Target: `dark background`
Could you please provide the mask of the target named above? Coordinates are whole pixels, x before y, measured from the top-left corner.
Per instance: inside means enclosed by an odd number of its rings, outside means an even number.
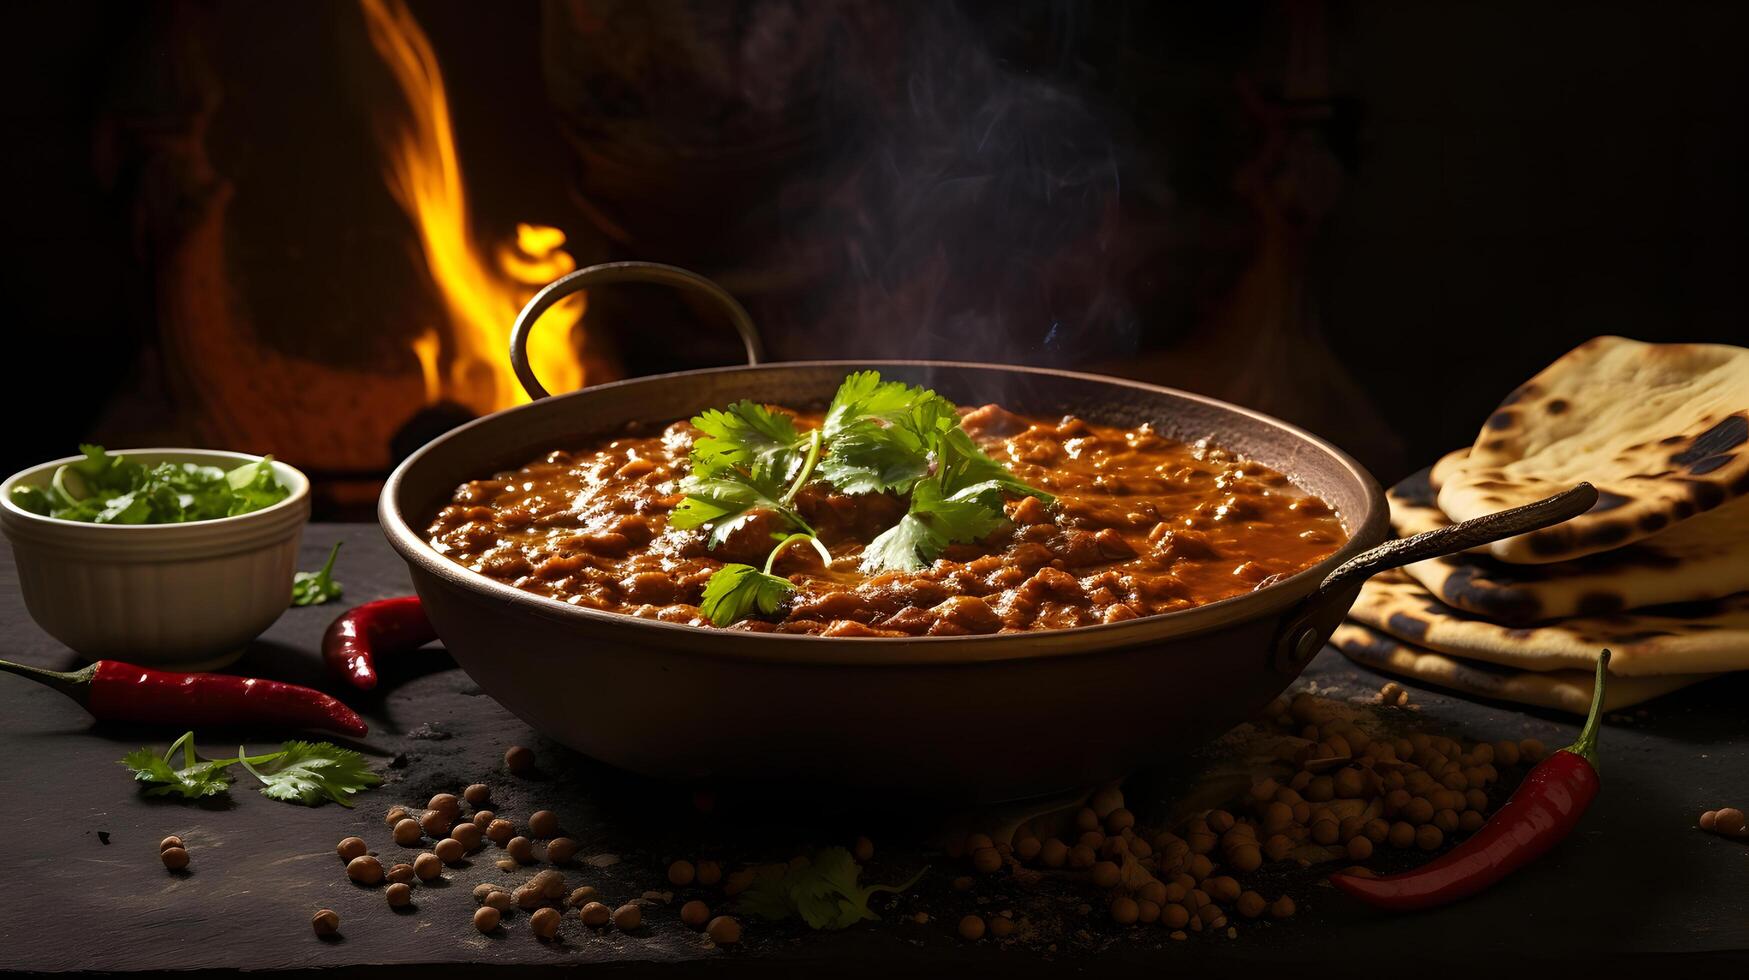
[[[481,5],[414,0],[409,5],[442,61],[477,222],[496,234],[524,219],[563,227],[580,262],[629,257],[674,261],[713,274],[750,303],[781,357],[919,354],[1088,367],[1197,388],[1300,421],[1355,452],[1386,482],[1468,441],[1499,396],[1577,343],[1604,332],[1666,342],[1748,340],[1746,204],[1749,5],[1737,3],[1255,2],[1192,5],[1064,0],[903,4],[569,0]],[[234,195],[227,226],[238,301],[250,306],[262,346],[346,368],[405,374],[404,338],[437,308],[405,220],[383,188],[377,110],[386,90],[351,2],[309,4],[52,2],[8,5],[0,45],[7,435],[0,472],[69,452],[78,440],[181,432],[188,399],[159,377],[168,206],[160,193],[200,96],[218,99],[199,138]],[[732,359],[732,348],[648,327],[686,314],[631,292],[592,300],[589,329],[610,336],[625,374]],[[348,425],[339,411],[307,420],[318,432]],[[240,418],[273,405],[231,404]]]

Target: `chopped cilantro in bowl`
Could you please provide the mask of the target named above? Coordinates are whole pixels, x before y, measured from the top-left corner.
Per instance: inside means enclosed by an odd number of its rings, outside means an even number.
[[[23,510],[41,516],[86,523],[137,525],[181,523],[237,516],[266,508],[287,498],[292,493],[275,475],[271,455],[227,470],[206,464],[164,462],[149,466],[119,454],[109,454],[99,445],[80,445],[85,458],[57,467],[47,485],[14,485],[10,502]]]

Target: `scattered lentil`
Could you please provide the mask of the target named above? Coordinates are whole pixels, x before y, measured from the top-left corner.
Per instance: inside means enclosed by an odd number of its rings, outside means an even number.
[[[323,937],[334,935],[338,932],[340,921],[338,914],[332,910],[324,908],[317,911],[312,918],[312,927],[316,936]]]
[[[628,931],[638,928],[641,923],[641,907],[634,903],[628,903],[619,907],[613,911],[611,919],[615,927],[622,931]]]
[[[416,877],[427,882],[437,879],[442,873],[442,861],[436,854],[429,852],[422,852],[415,857],[413,864]]]
[[[554,837],[559,831],[559,821],[557,815],[551,810],[538,810],[531,815],[528,823],[531,835],[536,838],[545,839]]]
[[[412,890],[409,884],[402,882],[397,882],[389,885],[385,892],[386,901],[391,908],[400,908],[408,906],[412,900]]]
[[[458,819],[461,814],[460,802],[454,794],[446,793],[437,793],[428,802],[428,809],[440,811],[448,815],[452,821]]]
[[[189,851],[180,846],[173,846],[162,849],[160,853],[161,860],[165,868],[171,871],[177,871],[185,869],[190,863]]]
[[[473,913],[473,924],[478,931],[483,934],[490,933],[499,926],[501,915],[500,910],[490,905],[483,905]]]
[[[968,941],[976,941],[982,938],[986,930],[986,923],[979,915],[966,915],[960,921],[958,927],[959,936]],[[1092,813],[1088,809],[1086,813]]]
[[[434,855],[445,864],[453,866],[461,863],[464,859],[466,849],[460,841],[453,838],[446,838],[437,842],[433,848]]]
[[[706,929],[707,933],[713,942],[720,946],[732,945],[738,943],[741,937],[741,925],[737,919],[727,916],[719,916],[710,920]]]
[[[404,817],[393,825],[393,838],[397,844],[404,846],[412,846],[418,843],[423,836],[423,832],[419,822],[410,818]]]
[[[379,860],[375,856],[365,855],[354,858],[347,864],[346,873],[351,880],[364,885],[373,886],[380,883],[384,876],[384,870]]]
[[[504,757],[504,762],[508,770],[514,775],[524,775],[534,771],[535,759],[533,751],[525,746],[516,745],[507,750]]]
[[[556,936],[559,928],[561,917],[560,913],[555,909],[548,907],[535,911],[530,918],[530,929],[537,938],[543,941],[552,941]]]

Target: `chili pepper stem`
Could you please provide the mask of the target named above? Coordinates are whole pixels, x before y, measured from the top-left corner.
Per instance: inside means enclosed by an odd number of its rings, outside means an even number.
[[[95,664],[74,672],[61,672],[0,660],[0,672],[8,673],[34,680],[59,692],[84,706],[88,703],[90,683],[97,669]]]
[[[1595,770],[1598,764],[1597,748],[1601,725],[1608,664],[1611,658],[1611,652],[1605,648],[1598,657],[1593,698],[1588,716],[1577,740],[1564,750],[1584,758]]]

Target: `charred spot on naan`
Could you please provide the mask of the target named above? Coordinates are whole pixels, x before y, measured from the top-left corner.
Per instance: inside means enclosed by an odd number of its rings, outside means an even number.
[[[1417,471],[1402,479],[1391,488],[1391,493],[1405,502],[1418,507],[1431,508],[1436,506],[1434,489],[1431,482],[1432,466]]]
[[[1669,457],[1673,465],[1690,467],[1691,472],[1710,472],[1724,462],[1714,463],[1707,470],[1697,471],[1694,467],[1708,463],[1711,458],[1723,455],[1749,441],[1749,415],[1739,412],[1719,422],[1690,441],[1686,449]],[[1729,462],[1730,456],[1726,456],[1724,460]]]
[[[1392,633],[1401,637],[1419,642],[1425,640],[1430,624],[1426,621],[1415,617],[1403,612],[1391,612],[1387,618],[1387,624]],[[1429,610],[1438,615],[1438,610]]]

